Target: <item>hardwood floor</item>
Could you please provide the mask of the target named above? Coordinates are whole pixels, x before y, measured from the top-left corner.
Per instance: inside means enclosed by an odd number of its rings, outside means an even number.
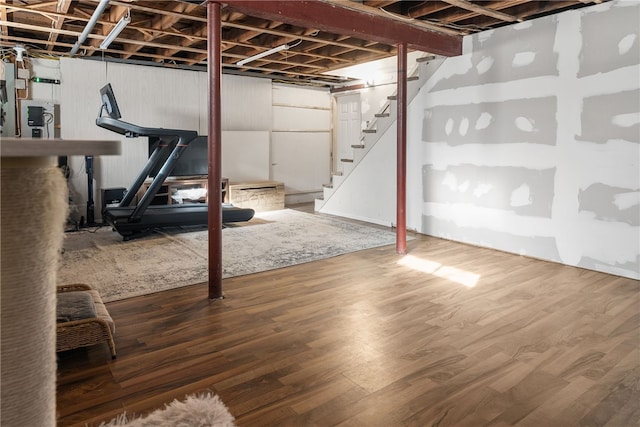
[[[211,390],[220,396],[241,426],[640,426],[640,282],[419,235],[408,243],[409,257],[400,257],[392,245],[283,269],[224,280],[225,300],[208,302],[206,284],[197,285],[106,304],[116,324],[117,359],[111,361],[107,345],[59,354],[57,407],[60,426],[97,425],[123,412],[142,414],[188,394]]]

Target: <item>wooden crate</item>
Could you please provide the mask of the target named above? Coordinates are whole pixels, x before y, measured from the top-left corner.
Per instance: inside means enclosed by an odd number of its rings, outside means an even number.
[[[254,182],[231,183],[229,186],[229,202],[235,206],[245,208],[250,208],[258,212],[284,209],[285,205],[285,198],[284,183],[275,181],[252,181]]]

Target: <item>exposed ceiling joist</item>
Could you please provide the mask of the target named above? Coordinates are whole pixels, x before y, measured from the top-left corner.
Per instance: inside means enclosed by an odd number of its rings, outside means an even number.
[[[452,5],[457,7],[475,12],[481,15],[489,16],[502,21],[509,22],[516,22],[521,20],[514,16],[504,13],[497,11],[497,10],[478,5],[466,0],[442,0],[445,2]]]
[[[63,27],[64,21],[64,16],[68,11],[71,4],[71,0],[58,0],[56,7],[56,12],[60,13],[61,15],[54,18],[52,25],[54,28],[59,29]],[[58,36],[58,33],[50,32],[48,40],[49,43],[48,50],[52,51]]]
[[[456,56],[461,54],[462,48],[462,37],[428,31],[413,25],[409,22],[403,23],[391,18],[386,18],[376,14],[363,12],[348,8],[341,2],[330,2],[322,0],[310,1],[287,1],[281,2],[253,0],[228,0],[226,6],[246,14],[269,20],[284,20],[288,23],[303,27],[313,22],[313,27],[323,31],[351,36],[380,43],[395,45],[403,42],[413,49],[445,56]]]
[[[222,27],[221,59],[224,72],[264,77],[301,84],[350,84],[349,79],[330,75],[333,70],[395,55],[397,43],[405,41],[410,48],[421,50],[428,54],[455,55],[460,53],[462,36],[550,14],[595,4],[602,0],[436,0],[414,1],[384,0],[298,0],[276,1],[213,0],[225,5],[221,11]],[[152,1],[110,0],[74,56],[161,66],[196,68],[203,67],[207,58],[206,13],[205,0],[156,0]],[[15,58],[16,44],[26,48],[25,57],[55,57],[70,56],[70,47],[75,48],[78,37],[92,19],[100,0],[0,0],[0,49],[4,58]],[[99,44],[127,10],[132,20],[106,50],[98,49]],[[285,44],[291,48],[251,62],[242,68],[236,64],[243,59]]]

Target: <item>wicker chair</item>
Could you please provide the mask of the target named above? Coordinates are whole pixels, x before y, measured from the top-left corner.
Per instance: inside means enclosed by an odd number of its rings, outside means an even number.
[[[116,358],[116,353],[113,335],[115,332],[115,325],[106,308],[98,292],[85,284],[72,284],[70,285],[62,285],[57,287],[58,299],[58,314],[56,347],[58,352],[83,347],[92,346],[101,343],[106,342],[109,346],[113,360]],[[80,315],[80,319],[68,316],[64,313],[65,309],[60,307],[60,294],[69,292],[84,292],[91,296],[93,307],[89,307],[92,313],[87,317]]]

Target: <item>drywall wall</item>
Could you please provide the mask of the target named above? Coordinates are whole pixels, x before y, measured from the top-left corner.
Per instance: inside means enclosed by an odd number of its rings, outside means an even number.
[[[640,275],[640,116],[639,3],[615,1],[466,37],[463,56],[446,59],[425,83],[417,97],[409,104],[407,138],[407,228],[431,235],[637,279]],[[321,211],[381,224],[395,224],[395,126],[391,126],[323,207]]]
[[[621,1],[607,3],[466,37],[463,56],[448,59],[422,89],[423,117],[421,127],[422,223],[419,230],[423,233],[634,278],[640,278],[640,79],[638,3]]]

